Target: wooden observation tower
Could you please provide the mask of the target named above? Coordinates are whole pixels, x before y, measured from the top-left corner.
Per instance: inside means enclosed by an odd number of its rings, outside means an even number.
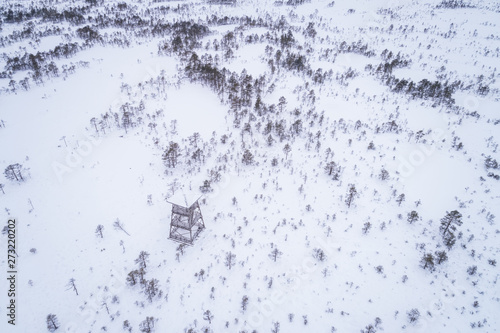
[[[170,229],[170,234],[169,238],[175,241],[188,244],[193,244],[194,240],[205,227],[200,207],[198,201],[200,197],[196,198],[195,200],[189,201],[185,195],[177,195],[167,201],[172,204],[171,220]]]

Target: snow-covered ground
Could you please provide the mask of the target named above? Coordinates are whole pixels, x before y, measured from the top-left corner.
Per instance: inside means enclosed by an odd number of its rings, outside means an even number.
[[[237,1],[220,4],[215,1],[89,1],[8,1],[0,5],[0,171],[0,225],[16,218],[16,296],[8,296],[9,280],[0,279],[1,332],[339,332],[497,332],[500,295],[498,265],[500,200],[499,139],[500,113],[498,73],[500,5],[495,1],[342,1]],[[170,198],[181,193],[199,197],[206,228],[192,244],[184,247],[169,238],[171,213]],[[8,277],[8,227],[0,237],[2,276]],[[451,233],[440,228],[454,210],[461,216]],[[7,306],[12,298],[16,305],[15,325],[9,322]],[[60,51],[67,43],[77,43],[73,51]],[[44,7],[60,15],[33,12]]]

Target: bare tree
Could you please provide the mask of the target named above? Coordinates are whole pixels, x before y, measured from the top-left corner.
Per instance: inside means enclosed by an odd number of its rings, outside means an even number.
[[[124,225],[118,218],[113,224],[114,228],[118,230],[121,230],[126,233],[126,234],[130,236],[130,234],[124,229]]]
[[[278,322],[273,322],[273,327],[271,332],[274,333],[279,333],[280,329],[280,323]]]
[[[228,252],[226,253],[225,264],[228,268],[229,269],[235,265],[235,260],[236,256],[230,252]]]
[[[108,315],[110,314],[109,312],[109,308],[107,302],[106,303],[106,298],[104,298],[101,304],[101,306],[105,307]]]
[[[179,244],[179,245],[176,249],[176,259],[179,263],[180,261],[180,255],[181,257],[184,253],[184,249],[185,249],[187,245],[182,243],[183,244]]]
[[[141,322],[139,327],[141,332],[146,333],[150,333],[154,332],[154,328],[156,320],[154,317],[146,317],[146,319],[145,320]]]
[[[280,112],[284,112],[283,111],[287,103],[286,98],[283,96],[282,95],[279,99],[278,107],[279,107]]]
[[[93,117],[90,121],[90,122],[94,127],[96,131],[96,133],[98,133],[97,122],[97,118]]]
[[[103,232],[104,226],[100,224],[99,224],[96,229],[95,231],[96,235],[97,236],[103,238]]]
[[[270,258],[275,262],[276,262],[278,258],[282,255],[282,252],[277,249],[279,248],[275,247],[271,252],[269,255]]]
[[[243,312],[246,311],[248,304],[249,299],[247,295],[244,295],[242,298],[241,308]]]
[[[129,333],[132,332],[132,327],[129,321],[127,320],[126,319],[123,323],[123,329],[124,331],[128,331]]]
[[[363,227],[362,230],[363,234],[368,234],[369,230],[371,229],[372,225],[370,222],[366,222]]]
[[[141,251],[137,259],[135,259],[135,263],[139,265],[140,268],[146,269],[147,265],[149,261],[149,253],[145,251]]]
[[[286,159],[288,158],[288,154],[291,152],[291,148],[289,144],[288,143],[284,146],[283,151],[285,153],[286,157]]]
[[[203,315],[203,319],[208,321],[210,325],[214,317],[210,310],[206,310]]]
[[[75,283],[76,280],[73,278],[72,277],[69,281],[67,287],[69,288],[66,290],[70,290],[71,289],[75,291],[76,295],[78,295],[78,291]]]
[[[146,282],[145,287],[144,293],[146,294],[147,299],[151,302],[152,302],[155,296],[160,296],[161,294],[160,290],[159,289],[159,281],[156,279],[150,279],[152,280]]]
[[[401,194],[397,197],[396,201],[398,204],[398,206],[401,206],[401,203],[405,201],[405,194]]]

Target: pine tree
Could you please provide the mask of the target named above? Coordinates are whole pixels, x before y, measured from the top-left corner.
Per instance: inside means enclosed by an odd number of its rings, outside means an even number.
[[[141,251],[138,257],[135,261],[135,263],[139,265],[140,268],[146,269],[147,263],[149,262],[149,258],[148,260],[150,254],[149,253],[145,251]]]
[[[273,328],[271,332],[274,333],[279,333],[280,329],[280,323],[278,322],[273,322]]]
[[[244,295],[242,298],[241,308],[243,312],[246,311],[248,304],[249,299],[247,295]]]
[[[203,319],[208,321],[210,325],[214,317],[210,310],[206,310],[203,315]]]
[[[440,264],[446,261],[448,258],[446,251],[442,250],[444,251],[436,251],[435,254],[437,262],[437,264]]]
[[[282,255],[282,252],[277,249],[279,248],[275,247],[271,252],[269,255],[270,258],[275,262],[276,262],[278,258]]]
[[[420,313],[418,309],[415,308],[407,312],[409,322],[412,323],[416,323],[418,320],[420,316]]]
[[[147,299],[151,302],[152,302],[155,296],[160,295],[159,285],[159,281],[156,279],[150,279],[152,280],[146,282],[144,286],[145,286],[145,288],[144,292],[146,295]]]
[[[235,264],[235,260],[236,256],[230,252],[228,252],[227,251],[225,260],[225,264],[230,270]]]
[[[410,211],[412,212],[408,213],[407,220],[410,224],[412,224],[420,219],[420,218],[417,212],[415,211]]]
[[[152,333],[154,330],[154,328],[156,320],[154,317],[146,317],[146,319],[142,322],[141,322],[139,327],[141,332],[146,333]]]
[[[362,230],[363,234],[368,234],[368,233],[372,226],[370,222],[366,222],[363,227]]]
[[[455,210],[451,212],[447,212],[447,215],[441,219],[441,223],[440,230],[441,234],[444,236],[448,233],[452,233],[456,231],[456,227],[462,225],[462,220],[461,222],[462,215],[457,211]]]
[[[315,248],[313,251],[313,257],[319,261],[323,262],[327,257],[323,250],[319,248]]]
[[[72,291],[73,289],[78,297],[78,291],[76,287],[75,281],[77,281],[73,278],[72,277],[69,281],[67,287],[68,285],[68,290],[72,289]]]
[[[267,138],[267,144],[268,146],[272,146],[275,140],[274,139],[270,133],[269,136]]]
[[[99,224],[96,229],[95,231],[96,235],[97,236],[101,238],[103,238],[103,232],[104,226],[100,224]]]
[[[384,180],[382,181],[389,179],[389,174],[387,170],[383,169],[382,169],[379,175],[379,179]]]
[[[252,152],[251,154],[250,150],[246,149],[243,155],[242,161],[245,165],[249,165],[253,164],[254,160],[252,159],[254,158]]]
[[[285,153],[286,157],[286,159],[288,158],[288,154],[291,152],[291,148],[289,144],[288,143],[284,146],[283,151]]]
[[[444,244],[448,249],[452,248],[456,241],[455,232],[458,226],[462,225],[462,219],[461,221],[462,215],[458,211],[454,210],[455,211],[447,212],[446,216],[441,219],[440,232],[442,235]]]
[[[178,162],[179,150],[179,146],[178,144],[174,142],[170,142],[168,147],[163,155],[162,159],[163,159],[166,166],[170,168],[175,168]]]
[[[449,251],[453,247],[456,242],[456,238],[454,234],[450,232],[447,232],[443,237],[443,241],[444,245],[448,248]]]
[[[397,197],[396,201],[398,204],[398,206],[401,206],[401,203],[405,201],[405,194],[401,194]]]
[[[434,256],[431,254],[433,253],[426,253],[421,260],[421,265],[424,269],[428,269],[432,272],[434,269]]]
[[[126,281],[129,286],[133,286],[137,284],[138,280],[139,271],[138,270],[134,270],[130,272],[129,272],[127,276]]]
[[[357,191],[354,184],[349,184],[349,187],[347,195],[345,202],[347,204],[348,208],[350,208],[354,200],[354,198],[358,196]]]
[[[47,329],[51,332],[53,332],[59,328],[59,323],[56,315],[54,314],[49,314],[46,319],[47,327]]]
[[[336,168],[337,167],[335,162],[331,161],[327,163],[324,169],[326,173],[330,176],[335,172]]]
[[[23,173],[22,165],[18,163],[8,165],[4,172],[5,177],[9,180],[14,180],[18,182],[21,182],[25,180],[22,173]]]

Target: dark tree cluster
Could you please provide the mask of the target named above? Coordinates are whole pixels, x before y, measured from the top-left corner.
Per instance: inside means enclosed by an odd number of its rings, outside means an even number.
[[[357,42],[353,42],[349,44],[345,41],[344,41],[339,45],[337,49],[338,53],[352,53],[359,54],[364,56],[369,57],[375,56],[375,52],[369,49],[367,43],[365,44],[360,40]]]
[[[236,4],[236,0],[208,0],[208,3],[212,4],[225,5],[232,5]]]
[[[81,38],[85,40],[87,44],[92,44],[98,41],[102,41],[102,38],[97,29],[89,26],[87,24],[87,26],[80,28],[79,27],[76,31],[76,35]]]
[[[299,72],[303,71],[308,68],[309,68],[308,62],[306,56],[299,54],[288,52],[287,53],[285,57],[282,62],[282,66],[289,70],[295,70]]]
[[[342,170],[341,166],[334,162],[335,161],[331,161],[327,163],[324,169],[326,174],[332,178],[333,180],[338,181],[340,178],[341,170]]]
[[[440,265],[449,259],[446,251],[442,250],[440,251],[436,251],[434,254],[430,253],[425,253],[420,262],[422,268],[426,269],[432,272],[436,269],[435,265]]]
[[[37,83],[41,83],[44,76],[51,77],[57,77],[61,74],[59,69],[53,60],[63,58],[68,58],[76,54],[81,49],[77,43],[58,44],[54,49],[47,52],[37,52],[36,54],[26,53],[21,56],[7,57],[6,60],[5,71],[0,74],[0,78],[10,78],[15,72],[28,70],[30,78]],[[19,82],[24,90],[28,90],[30,88],[28,77]],[[10,84],[11,88],[15,90],[16,82],[12,80]],[[65,76],[68,72],[64,72]]]
[[[191,51],[196,48],[201,46],[199,40],[210,33],[210,31],[207,25],[202,25],[189,21],[180,21],[173,24],[167,23],[155,26],[152,31],[153,35],[158,36],[162,36],[167,33],[171,33],[170,39],[159,44],[159,54],[170,54],[174,53],[179,54],[184,54],[188,51]]]
[[[213,90],[219,94],[223,94],[225,92],[226,84],[226,76],[228,75],[228,71],[225,68],[221,70],[218,68],[210,61],[206,59],[200,59],[197,54],[193,52],[190,57],[185,68],[185,72],[187,76],[191,81],[195,82],[197,81],[203,84],[210,86]]]
[[[466,3],[462,0],[443,0],[441,3],[436,6],[436,8],[445,8],[449,9],[464,8],[474,8],[476,7],[470,4],[471,3]]]
[[[497,180],[500,180],[500,175],[494,173],[490,171],[491,169],[496,170],[500,168],[500,167],[499,163],[495,159],[490,156],[487,156],[485,160],[485,168],[489,171],[487,175],[487,176]]]
[[[70,7],[61,11],[53,7],[45,7],[43,6],[39,7],[32,5],[27,8],[8,9],[4,9],[1,15],[5,23],[19,23],[34,19],[40,19],[45,22],[59,23],[65,21],[75,25],[79,25],[85,22],[85,15],[89,14],[90,6]]]
[[[462,81],[457,81],[450,83],[447,81],[443,83],[436,81],[433,82],[426,79],[421,80],[418,83],[408,79],[400,79],[392,75],[393,69],[407,67],[412,63],[399,53],[395,55],[386,49],[381,53],[381,57],[385,61],[374,68],[369,64],[366,69],[376,76],[394,92],[409,94],[413,98],[418,98],[435,101],[439,104],[442,103],[448,106],[452,106],[455,101],[452,96],[455,91],[462,86]]]
[[[285,5],[292,6],[302,5],[302,4],[310,2],[310,0],[287,0]]]
[[[101,115],[100,119],[95,117],[90,120],[90,122],[97,134],[106,134],[106,131],[114,127],[124,129],[127,134],[129,130],[141,124],[144,120],[142,116],[145,109],[142,99],[139,105],[133,105],[127,102],[121,105],[116,112],[110,109],[107,113]],[[158,110],[152,114],[147,113],[145,116],[148,120],[154,121],[163,114],[163,110]],[[121,88],[125,89],[128,87],[123,87]]]
[[[380,125],[377,125],[375,129],[375,133],[389,133],[393,132],[395,133],[399,133],[400,129],[400,126],[397,124],[395,120],[391,120],[391,121],[384,123]]]
[[[50,26],[40,27],[38,31],[36,25],[31,21],[25,24],[21,30],[14,30],[11,34],[4,36],[0,36],[0,47],[5,47],[14,43],[16,43],[26,39],[40,39],[44,37],[58,35],[62,35],[62,29],[57,26]],[[0,25],[0,32],[1,30],[1,23]]]
[[[387,85],[390,86],[393,91],[400,93],[405,93],[412,96],[412,98],[431,99],[449,106],[453,105],[455,101],[451,95],[461,86],[461,81],[456,81],[451,84],[447,82],[442,83],[438,81],[432,82],[426,79],[424,79],[417,83],[403,79],[402,80],[392,77],[387,80]]]
[[[128,273],[126,280],[127,284],[132,287],[138,284],[142,287],[142,291],[145,295],[149,302],[153,302],[154,298],[160,298],[163,294],[159,286],[159,281],[156,279],[147,280],[145,277],[149,263],[149,258],[150,254],[145,251],[141,251],[138,257],[135,261],[139,268],[132,271]]]
[[[210,26],[233,25],[239,25],[245,27],[267,27],[271,26],[273,22],[268,20],[266,21],[263,17],[256,18],[244,15],[240,17],[234,16],[226,16],[220,17],[214,14],[212,14],[207,20],[207,24]]]

